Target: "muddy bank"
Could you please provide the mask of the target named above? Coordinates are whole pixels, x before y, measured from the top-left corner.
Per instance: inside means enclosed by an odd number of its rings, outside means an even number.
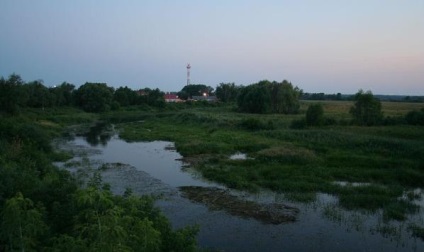
[[[265,224],[278,224],[296,221],[296,217],[299,212],[299,209],[285,205],[276,203],[260,204],[256,202],[241,199],[236,196],[230,194],[229,190],[220,188],[210,187],[186,186],[188,187],[180,187],[180,191],[182,192],[182,196],[187,198],[194,202],[204,204],[211,210],[223,210],[232,215],[239,216],[243,218],[253,218]]]

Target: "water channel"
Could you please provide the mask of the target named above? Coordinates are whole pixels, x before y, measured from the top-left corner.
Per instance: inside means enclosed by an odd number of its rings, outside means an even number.
[[[169,219],[175,228],[191,225],[199,225],[198,243],[200,247],[221,251],[424,251],[424,241],[413,237],[406,230],[406,223],[392,222],[388,224],[383,222],[377,214],[344,211],[337,207],[337,198],[324,194],[318,194],[315,202],[306,204],[287,201],[282,195],[266,191],[256,194],[228,190],[224,186],[205,180],[182,161],[181,156],[174,150],[173,143],[160,141],[127,143],[114,134],[109,136],[94,136],[89,137],[77,136],[70,139],[63,139],[57,142],[58,148],[73,153],[74,158],[61,166],[77,175],[86,176],[84,169],[99,167],[104,181],[110,184],[113,192],[122,195],[126,188],[131,188],[134,194],[150,194],[161,197],[155,204]],[[284,206],[283,213],[294,217],[294,219],[284,219],[278,223],[229,210],[225,207],[218,207],[206,201],[196,200],[184,193],[184,188],[189,188],[228,195],[231,204],[243,202],[254,202],[262,206]],[[423,217],[418,215],[412,219],[422,226],[424,222]]]

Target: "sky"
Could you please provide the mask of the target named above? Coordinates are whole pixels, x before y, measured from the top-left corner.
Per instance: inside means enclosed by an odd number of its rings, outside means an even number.
[[[287,80],[307,92],[315,92],[353,94],[360,89],[370,90],[375,94],[408,95],[424,95],[424,0],[263,0],[259,1],[237,0],[192,1],[188,0],[76,0],[68,1],[46,0],[0,0],[0,76],[6,78],[13,73],[19,74],[25,81],[42,80],[46,86],[58,85],[65,81],[78,87],[86,82],[102,82],[114,87],[127,86],[135,90],[146,87],[159,89],[163,91],[180,91],[186,83],[186,64],[191,64],[191,83],[208,85],[215,88],[219,83],[233,82],[238,85],[248,85],[265,79],[278,81]]]

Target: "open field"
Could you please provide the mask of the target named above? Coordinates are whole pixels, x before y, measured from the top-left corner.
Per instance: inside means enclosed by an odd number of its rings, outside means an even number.
[[[350,118],[349,111],[350,107],[352,107],[354,103],[353,101],[301,101],[302,108],[301,106],[301,112],[305,112],[307,108],[310,104],[320,103],[323,104],[326,114],[330,116],[334,116],[338,118]],[[418,103],[396,102],[381,102],[382,106],[382,110],[385,116],[402,116],[406,115],[409,111],[414,110],[419,110],[424,107],[424,103]]]
[[[193,107],[172,112],[148,114],[142,121],[119,124],[120,136],[129,141],[167,140],[175,142],[178,152],[207,178],[234,188],[249,190],[257,190],[265,188],[286,193],[288,198],[306,201],[314,200],[315,193],[322,192],[338,196],[340,206],[349,209],[359,209],[371,211],[384,210],[384,218],[391,219],[404,220],[408,213],[413,213],[419,209],[414,203],[415,199],[422,196],[412,190],[424,187],[424,132],[422,127],[405,125],[366,127],[336,125],[317,128],[297,129],[290,129],[291,120],[303,118],[303,113],[296,115],[261,115],[236,113],[232,107]],[[349,109],[352,103],[348,102],[332,102],[324,101],[325,116],[337,120],[350,120]],[[386,115],[401,116],[412,110],[423,108],[424,104],[404,103],[383,103],[383,110]],[[230,155],[240,152],[246,154],[248,158],[244,160],[231,160]],[[306,109],[309,102],[302,102],[302,112]]]

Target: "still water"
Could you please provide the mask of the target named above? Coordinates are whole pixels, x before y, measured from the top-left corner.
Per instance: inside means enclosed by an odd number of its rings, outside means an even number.
[[[282,195],[269,192],[263,192],[256,194],[250,194],[243,192],[231,191],[232,194],[244,199],[259,202],[281,203],[300,209],[295,222],[289,222],[277,225],[264,223],[255,219],[232,215],[224,210],[214,210],[201,203],[195,203],[183,197],[178,188],[182,186],[225,187],[202,179],[200,175],[189,168],[181,161],[181,156],[175,150],[172,143],[160,141],[128,143],[114,135],[98,141],[85,137],[77,137],[62,144],[60,148],[72,151],[75,155],[74,161],[82,158],[89,159],[92,164],[112,163],[127,164],[135,168],[132,172],[124,173],[104,173],[105,181],[111,184],[111,188],[122,188],[115,193],[122,193],[123,188],[130,187],[137,194],[161,192],[162,198],[155,203],[169,219],[175,228],[191,225],[199,225],[198,243],[201,247],[223,251],[424,251],[424,243],[421,239],[412,237],[406,230],[407,223],[400,223],[396,222],[384,223],[378,215],[364,213],[344,211],[337,207],[337,198],[324,194],[318,194],[315,202],[307,204],[288,202]],[[424,222],[422,216],[414,216],[413,221],[422,226]]]

